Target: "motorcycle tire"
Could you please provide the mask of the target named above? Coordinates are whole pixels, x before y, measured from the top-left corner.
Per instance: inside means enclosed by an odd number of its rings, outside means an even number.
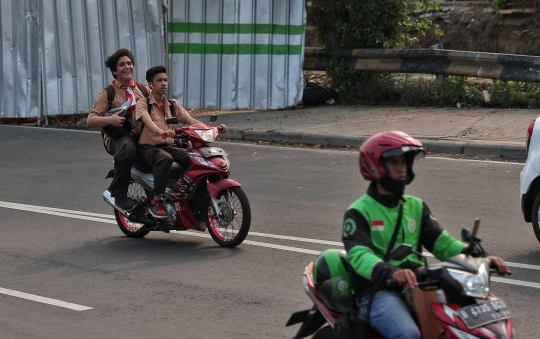
[[[241,244],[245,239],[249,231],[251,222],[251,211],[249,202],[246,195],[241,187],[231,187],[221,191],[217,197],[218,205],[223,216],[219,218],[214,217],[216,214],[212,205],[210,204],[208,216],[209,226],[208,231],[215,242],[224,247],[235,247]]]
[[[122,232],[127,236],[133,238],[142,238],[147,235],[151,231],[143,228],[144,224],[135,223],[129,220],[123,215],[119,211],[114,210],[116,220],[119,227]],[[127,196],[132,199],[136,201],[141,202],[145,200],[148,194],[140,184],[134,181],[131,181],[128,187],[128,192]]]
[[[536,235],[536,241],[537,239],[539,243],[540,241],[540,217],[539,219],[540,213],[540,194],[538,194],[534,200],[532,211],[532,224],[535,237]]]

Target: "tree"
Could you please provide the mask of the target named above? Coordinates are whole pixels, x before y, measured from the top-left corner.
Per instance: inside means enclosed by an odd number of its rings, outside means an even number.
[[[416,41],[418,36],[422,35],[434,24],[424,15],[431,11],[439,10],[440,5],[433,0],[313,0],[308,2],[307,11],[309,22],[314,26],[318,33],[319,41],[326,49],[351,48],[403,48]],[[344,65],[343,60],[334,57],[327,70],[328,75],[332,78],[333,86],[339,88],[345,97],[355,97],[354,92],[359,90],[362,85],[371,78],[385,76],[353,70]]]
[[[307,7],[307,11],[309,20],[319,33],[319,42],[327,48],[403,48],[416,40],[416,36],[421,35],[432,26],[432,22],[424,16],[427,12],[440,9],[440,4],[432,0],[319,0],[311,0]]]

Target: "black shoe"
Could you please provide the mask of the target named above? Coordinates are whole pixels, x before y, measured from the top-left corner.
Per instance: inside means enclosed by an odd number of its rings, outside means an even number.
[[[138,204],[135,200],[131,199],[132,198],[121,196],[123,197],[115,197],[115,204],[121,208],[126,211],[130,211],[135,208]]]

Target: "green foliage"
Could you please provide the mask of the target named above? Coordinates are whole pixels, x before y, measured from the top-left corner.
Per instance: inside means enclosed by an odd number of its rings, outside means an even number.
[[[411,35],[417,33],[422,34],[432,26],[432,22],[426,18],[424,14],[440,8],[439,4],[432,0],[312,0],[307,7],[309,21],[319,31],[319,42],[328,49],[333,48],[401,48],[417,40]]]
[[[496,9],[502,9],[506,8],[507,4],[513,3],[511,4],[516,8],[529,8],[533,7],[536,8],[540,8],[540,0],[510,0],[512,1],[506,0],[493,0],[493,7]]]
[[[441,6],[433,0],[313,0],[308,3],[307,9],[309,22],[318,30],[319,41],[326,49],[347,48],[402,48],[409,45],[417,40],[416,36],[421,36],[434,25],[425,15],[430,11],[438,10]],[[339,58],[334,58],[330,63],[327,72],[341,92],[352,99],[351,92],[361,93],[362,85],[368,80],[378,78],[381,83],[385,82],[387,75],[361,72],[349,69]],[[395,93],[386,93],[391,96],[397,95],[399,91],[396,87]],[[440,32],[436,26],[436,31]]]
[[[533,107],[540,108],[540,83],[527,83],[511,81],[506,81],[494,80],[490,89],[491,99],[491,103],[494,107],[507,108],[528,108]]]
[[[450,105],[451,106],[456,105],[458,101],[463,104],[467,104],[476,106],[484,104],[484,97],[481,89],[471,80],[467,78],[458,76],[449,76],[443,89],[440,94],[440,104],[444,106]]]
[[[540,83],[527,83],[511,81],[473,81],[472,79],[458,76],[449,76],[446,80],[442,92],[438,89],[435,77],[429,77],[406,74],[379,74],[368,77],[364,77],[363,81],[352,86],[356,89],[343,92],[340,95],[342,102],[352,104],[377,104],[422,107],[428,106],[435,107],[456,107],[457,102],[466,107],[527,108],[540,108]],[[482,90],[487,90],[490,94],[490,102],[486,104]]]

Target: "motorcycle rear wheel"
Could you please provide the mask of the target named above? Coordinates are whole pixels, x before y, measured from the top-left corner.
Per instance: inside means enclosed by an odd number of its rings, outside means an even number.
[[[209,221],[208,231],[215,242],[224,247],[235,247],[241,244],[245,239],[249,231],[251,222],[251,211],[249,202],[246,195],[241,187],[230,187],[220,192],[216,199],[222,214],[222,218],[215,218],[216,214],[212,205],[210,204],[208,217]]]
[[[144,224],[135,223],[127,219],[126,217],[116,210],[114,210],[116,220],[119,227],[122,232],[127,236],[133,238],[142,238],[147,235],[150,231],[146,229],[143,229]],[[127,196],[132,199],[138,202],[143,202],[147,198],[147,194],[143,187],[138,183],[132,180],[128,187],[128,191]]]

